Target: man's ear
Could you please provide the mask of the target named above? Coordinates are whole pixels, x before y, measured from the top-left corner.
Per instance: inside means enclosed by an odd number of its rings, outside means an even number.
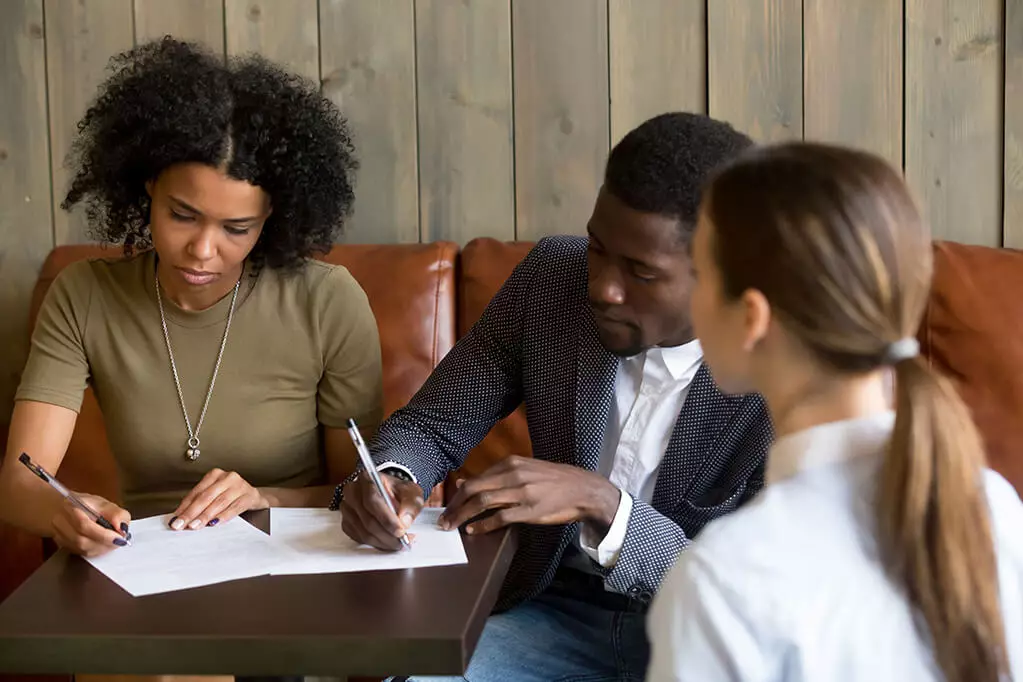
[[[743,350],[751,352],[766,336],[770,327],[772,315],[771,306],[763,293],[755,289],[748,289],[741,296],[744,319],[743,324],[744,331]]]

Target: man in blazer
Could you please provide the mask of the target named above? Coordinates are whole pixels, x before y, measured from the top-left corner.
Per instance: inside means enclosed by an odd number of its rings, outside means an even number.
[[[357,476],[338,487],[334,502],[343,512],[343,528],[350,537],[388,551],[399,549],[398,540],[431,489],[457,467],[498,421],[524,402],[534,458],[510,457],[460,486],[440,522],[454,528],[484,512],[497,510],[467,526],[467,532],[487,532],[509,524],[520,524],[519,546],[493,616],[489,619],[464,679],[470,680],[643,679],[648,654],[642,615],[668,568],[708,521],[739,508],[762,488],[765,456],[772,439],[770,420],[760,396],[727,397],[716,389],[690,325],[688,306],[692,276],[687,245],[696,221],[701,186],[713,170],[752,143],[728,125],[700,115],[671,112],[654,118],[632,131],[612,150],[588,229],[588,237],[553,237],[540,240],[491,301],[478,323],[450,351],[413,399],[382,425],[372,445],[373,457],[395,499],[398,516],[389,512],[367,476]]]

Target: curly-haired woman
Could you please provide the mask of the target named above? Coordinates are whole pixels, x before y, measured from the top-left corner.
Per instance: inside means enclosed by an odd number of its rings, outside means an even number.
[[[226,521],[247,510],[277,506],[328,506],[332,493],[327,472],[353,468],[353,454],[343,427],[350,416],[372,431],[380,420],[382,385],[378,329],[364,293],[346,269],[311,259],[312,254],[329,250],[351,209],[356,162],[346,120],[315,86],[256,56],[225,61],[195,45],[166,38],[137,47],[113,59],[112,73],[80,123],[70,158],[74,175],[63,208],[84,203],[91,230],[103,242],[123,245],[127,257],[81,261],[63,269],[48,292],[35,327],[30,355],[16,397],[5,464],[0,471],[0,519],[55,541],[72,552],[93,556],[124,545],[130,517],[171,514],[170,527],[185,532]],[[93,522],[14,460],[23,452],[52,473],[58,469],[71,437],[86,386],[95,389],[119,471],[125,509],[96,496],[82,496],[121,532],[110,531]]]

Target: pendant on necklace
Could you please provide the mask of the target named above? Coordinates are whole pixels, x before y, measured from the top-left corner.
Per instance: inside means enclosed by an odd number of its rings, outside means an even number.
[[[196,461],[200,455],[199,442],[198,438],[193,437],[188,440],[188,446],[185,452],[185,458],[190,461]]]

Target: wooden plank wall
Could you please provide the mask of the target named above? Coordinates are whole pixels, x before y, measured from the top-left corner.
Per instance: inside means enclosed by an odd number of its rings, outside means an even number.
[[[698,110],[729,121],[762,141],[801,138],[830,140],[872,149],[904,169],[938,236],[964,242],[1023,247],[1023,0],[3,0],[0,4],[0,394],[0,422],[5,421],[25,354],[28,300],[39,266],[52,246],[89,239],[82,215],[67,215],[59,206],[67,187],[63,163],[75,128],[112,54],[163,33],[205,42],[226,56],[256,50],[321,83],[323,92],[343,108],[352,122],[361,163],[355,212],[345,239],[354,242],[466,241],[480,235],[531,240],[547,233],[583,233],[610,146],[648,116],[670,109]]]

